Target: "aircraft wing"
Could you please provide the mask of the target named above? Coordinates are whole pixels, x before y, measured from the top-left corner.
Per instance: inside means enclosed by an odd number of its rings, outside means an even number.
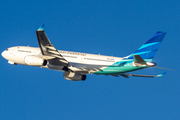
[[[146,75],[132,74],[125,73],[113,74],[106,74],[108,77],[110,75],[116,77],[123,76],[121,77],[129,78],[129,76],[138,77],[147,77],[152,78],[157,77],[161,77],[167,72],[164,72],[164,73],[156,75]]]
[[[147,77],[151,78],[158,77],[162,77],[165,73],[164,71],[164,73],[156,75],[146,75],[132,74],[125,74],[127,73],[119,74],[120,75],[124,77],[127,76],[142,77]]]
[[[38,42],[42,55],[47,58],[50,64],[52,63],[54,65],[66,66],[67,67],[71,66],[67,60],[63,58],[61,54],[58,51],[52,44],[49,40],[44,31],[44,24],[42,24],[38,30],[36,32]]]

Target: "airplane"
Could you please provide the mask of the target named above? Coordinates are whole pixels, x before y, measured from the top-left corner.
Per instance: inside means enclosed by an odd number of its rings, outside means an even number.
[[[140,77],[147,77],[151,78],[158,77],[162,77],[165,73],[160,74],[156,75],[143,75],[128,73],[130,72],[151,67],[156,67],[156,63],[152,61],[162,41],[166,34],[166,32],[159,31],[136,51],[128,56],[122,57],[118,57],[99,55],[67,51],[61,50],[57,50],[52,44],[49,40],[44,31],[44,25],[43,23],[36,32],[39,47],[19,46],[11,47],[2,52],[2,56],[7,59],[9,64],[17,65],[18,64],[45,68],[59,71],[64,72],[63,75],[64,79],[74,81],[82,81],[86,80],[86,74],[90,74],[112,76],[118,77],[121,76],[125,78],[129,78],[129,76]],[[160,66],[156,68],[161,68]]]

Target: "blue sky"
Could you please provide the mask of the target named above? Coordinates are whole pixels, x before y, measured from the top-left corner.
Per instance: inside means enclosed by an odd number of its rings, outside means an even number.
[[[2,57],[0,59],[1,67],[0,71],[1,75],[0,84],[0,120],[17,120],[22,119],[29,120],[36,119],[34,120],[49,119],[53,120],[60,119],[70,119],[87,120],[98,119],[130,120],[134,119],[143,120],[157,120],[161,119],[166,120],[180,120],[180,89],[179,69],[180,61],[179,52],[180,36],[179,32],[180,24],[180,1],[176,0],[153,0],[149,1],[143,0],[114,0],[110,1],[104,0],[91,0],[87,1],[83,0],[68,0],[64,1],[60,0],[35,0],[30,1],[16,0],[17,1],[8,0],[6,1],[1,1],[0,8],[0,37],[1,41],[0,48],[1,52],[9,47],[21,45],[22,46],[30,46],[37,47],[38,45],[35,32],[43,22],[45,25],[45,32],[53,44],[57,49],[81,52],[123,57],[128,55],[135,51],[158,31],[165,31],[167,33],[154,59],[158,66],[175,69],[178,71],[169,71],[160,69],[150,68],[134,72],[140,74],[158,74],[164,72],[168,72],[163,78],[136,78],[131,77],[130,79],[92,75],[88,75],[86,81],[82,82],[76,82],[64,80],[61,72],[41,68],[19,65],[15,66],[8,64],[6,60]]]

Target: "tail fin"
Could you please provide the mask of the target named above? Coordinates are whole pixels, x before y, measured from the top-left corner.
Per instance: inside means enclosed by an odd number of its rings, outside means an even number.
[[[153,61],[152,60],[156,53],[163,39],[166,34],[165,32],[157,32],[156,34],[143,45],[136,51],[130,55],[124,58],[129,59],[133,59],[133,55],[138,55],[143,59],[145,59],[149,61]]]

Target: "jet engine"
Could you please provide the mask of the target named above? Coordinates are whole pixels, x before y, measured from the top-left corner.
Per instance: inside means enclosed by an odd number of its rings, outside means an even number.
[[[47,65],[47,60],[45,60],[39,57],[35,56],[26,56],[24,60],[25,64],[33,66],[43,66]]]
[[[67,71],[65,71],[63,75],[64,79],[65,79],[73,81],[84,81],[86,79],[86,75],[82,75],[78,73]]]

